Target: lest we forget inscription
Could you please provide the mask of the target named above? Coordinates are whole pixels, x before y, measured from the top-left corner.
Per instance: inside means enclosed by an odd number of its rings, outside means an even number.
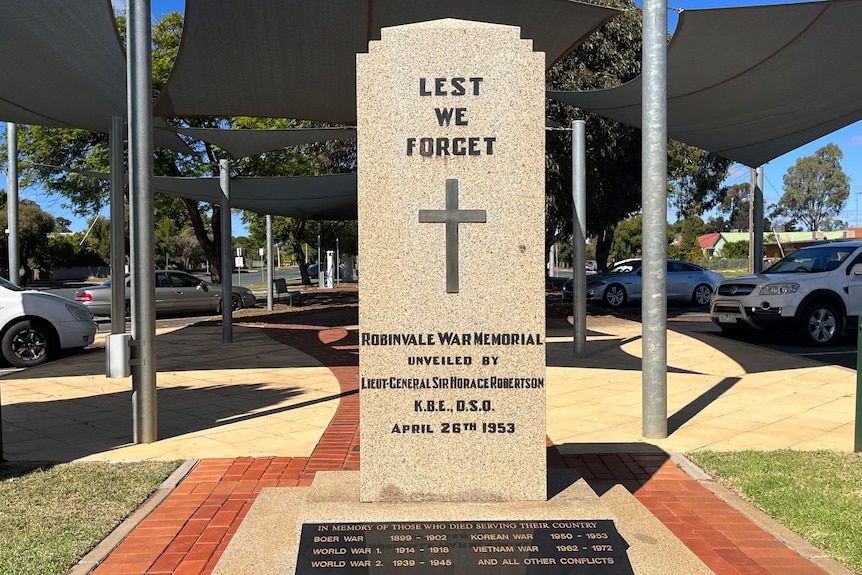
[[[555,575],[623,575],[633,573],[626,551],[628,546],[618,533],[612,520],[548,520],[480,521],[446,521],[343,523],[311,523],[302,525],[296,575],[365,575],[372,573],[387,575],[406,573],[425,575]]]
[[[545,352],[544,291],[544,54],[532,50],[532,41],[520,38],[520,28],[455,20],[443,20],[382,29],[381,40],[369,42],[369,53],[357,55],[359,253],[361,257],[360,306],[360,497],[362,501],[492,501],[546,500]]]

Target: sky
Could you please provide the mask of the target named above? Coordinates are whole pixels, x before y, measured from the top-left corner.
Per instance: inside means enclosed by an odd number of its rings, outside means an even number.
[[[843,151],[842,169],[851,178],[851,193],[845,210],[838,217],[853,226],[862,226],[862,122],[857,122],[790,152],[771,161],[764,166],[764,202],[768,213],[769,205],[777,202],[782,195],[783,177],[799,158],[812,155],[820,148],[829,143],[837,144]],[[42,190],[33,188],[20,188],[19,197],[36,201],[42,209],[57,217],[64,217],[72,221],[71,230],[76,231],[86,231],[88,217],[83,218],[75,216],[63,207],[64,199],[58,196],[50,196]],[[672,33],[676,23],[676,10],[787,3],[786,0],[761,0],[757,2],[748,2],[740,0],[668,0],[669,29]],[[150,0],[154,21],[170,11],[184,11],[184,0]],[[724,185],[750,182],[750,171],[747,166],[733,164]],[[247,231],[239,215],[234,215],[232,221],[234,235],[245,235]],[[114,8],[120,12],[125,11],[126,0],[113,0]],[[0,139],[5,140],[6,135],[5,123],[0,122]],[[5,171],[0,186],[6,188]],[[107,206],[100,214],[108,218]],[[5,157],[0,163],[5,165]],[[640,6],[642,0],[636,0]]]

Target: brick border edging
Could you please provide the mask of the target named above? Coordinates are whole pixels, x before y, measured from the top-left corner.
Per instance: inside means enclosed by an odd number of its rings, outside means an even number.
[[[795,552],[831,575],[855,575],[855,573],[825,552],[786,527],[742,497],[735,492],[718,482],[710,475],[681,453],[675,452],[670,454],[670,458],[683,472],[748,519],[756,525]]]
[[[65,573],[65,575],[88,575],[100,565],[128,536],[132,531],[165,501],[183,479],[187,477],[199,463],[200,459],[190,459],[185,461],[160,484],[152,494],[123,520],[100,542]]]

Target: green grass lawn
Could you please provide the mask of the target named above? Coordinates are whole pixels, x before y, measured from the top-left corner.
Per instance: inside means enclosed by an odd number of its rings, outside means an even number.
[[[860,455],[827,451],[808,451],[780,450],[771,452],[746,451],[738,452],[694,452],[686,455],[696,464],[782,524],[858,573],[862,573],[862,459]]]
[[[180,462],[133,462],[119,464],[97,463],[74,463],[35,469],[12,464],[0,464],[0,572],[4,575],[62,575],[106,536],[130,513],[135,509],[178,467]]]

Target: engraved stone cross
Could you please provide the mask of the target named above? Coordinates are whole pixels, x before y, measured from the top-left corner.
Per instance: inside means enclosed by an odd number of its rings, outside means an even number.
[[[445,223],[446,285],[446,293],[459,293],[459,256],[458,223],[486,223],[486,210],[458,210],[458,203],[459,188],[457,179],[446,179],[446,210],[436,210],[420,209],[418,216],[420,223]]]

